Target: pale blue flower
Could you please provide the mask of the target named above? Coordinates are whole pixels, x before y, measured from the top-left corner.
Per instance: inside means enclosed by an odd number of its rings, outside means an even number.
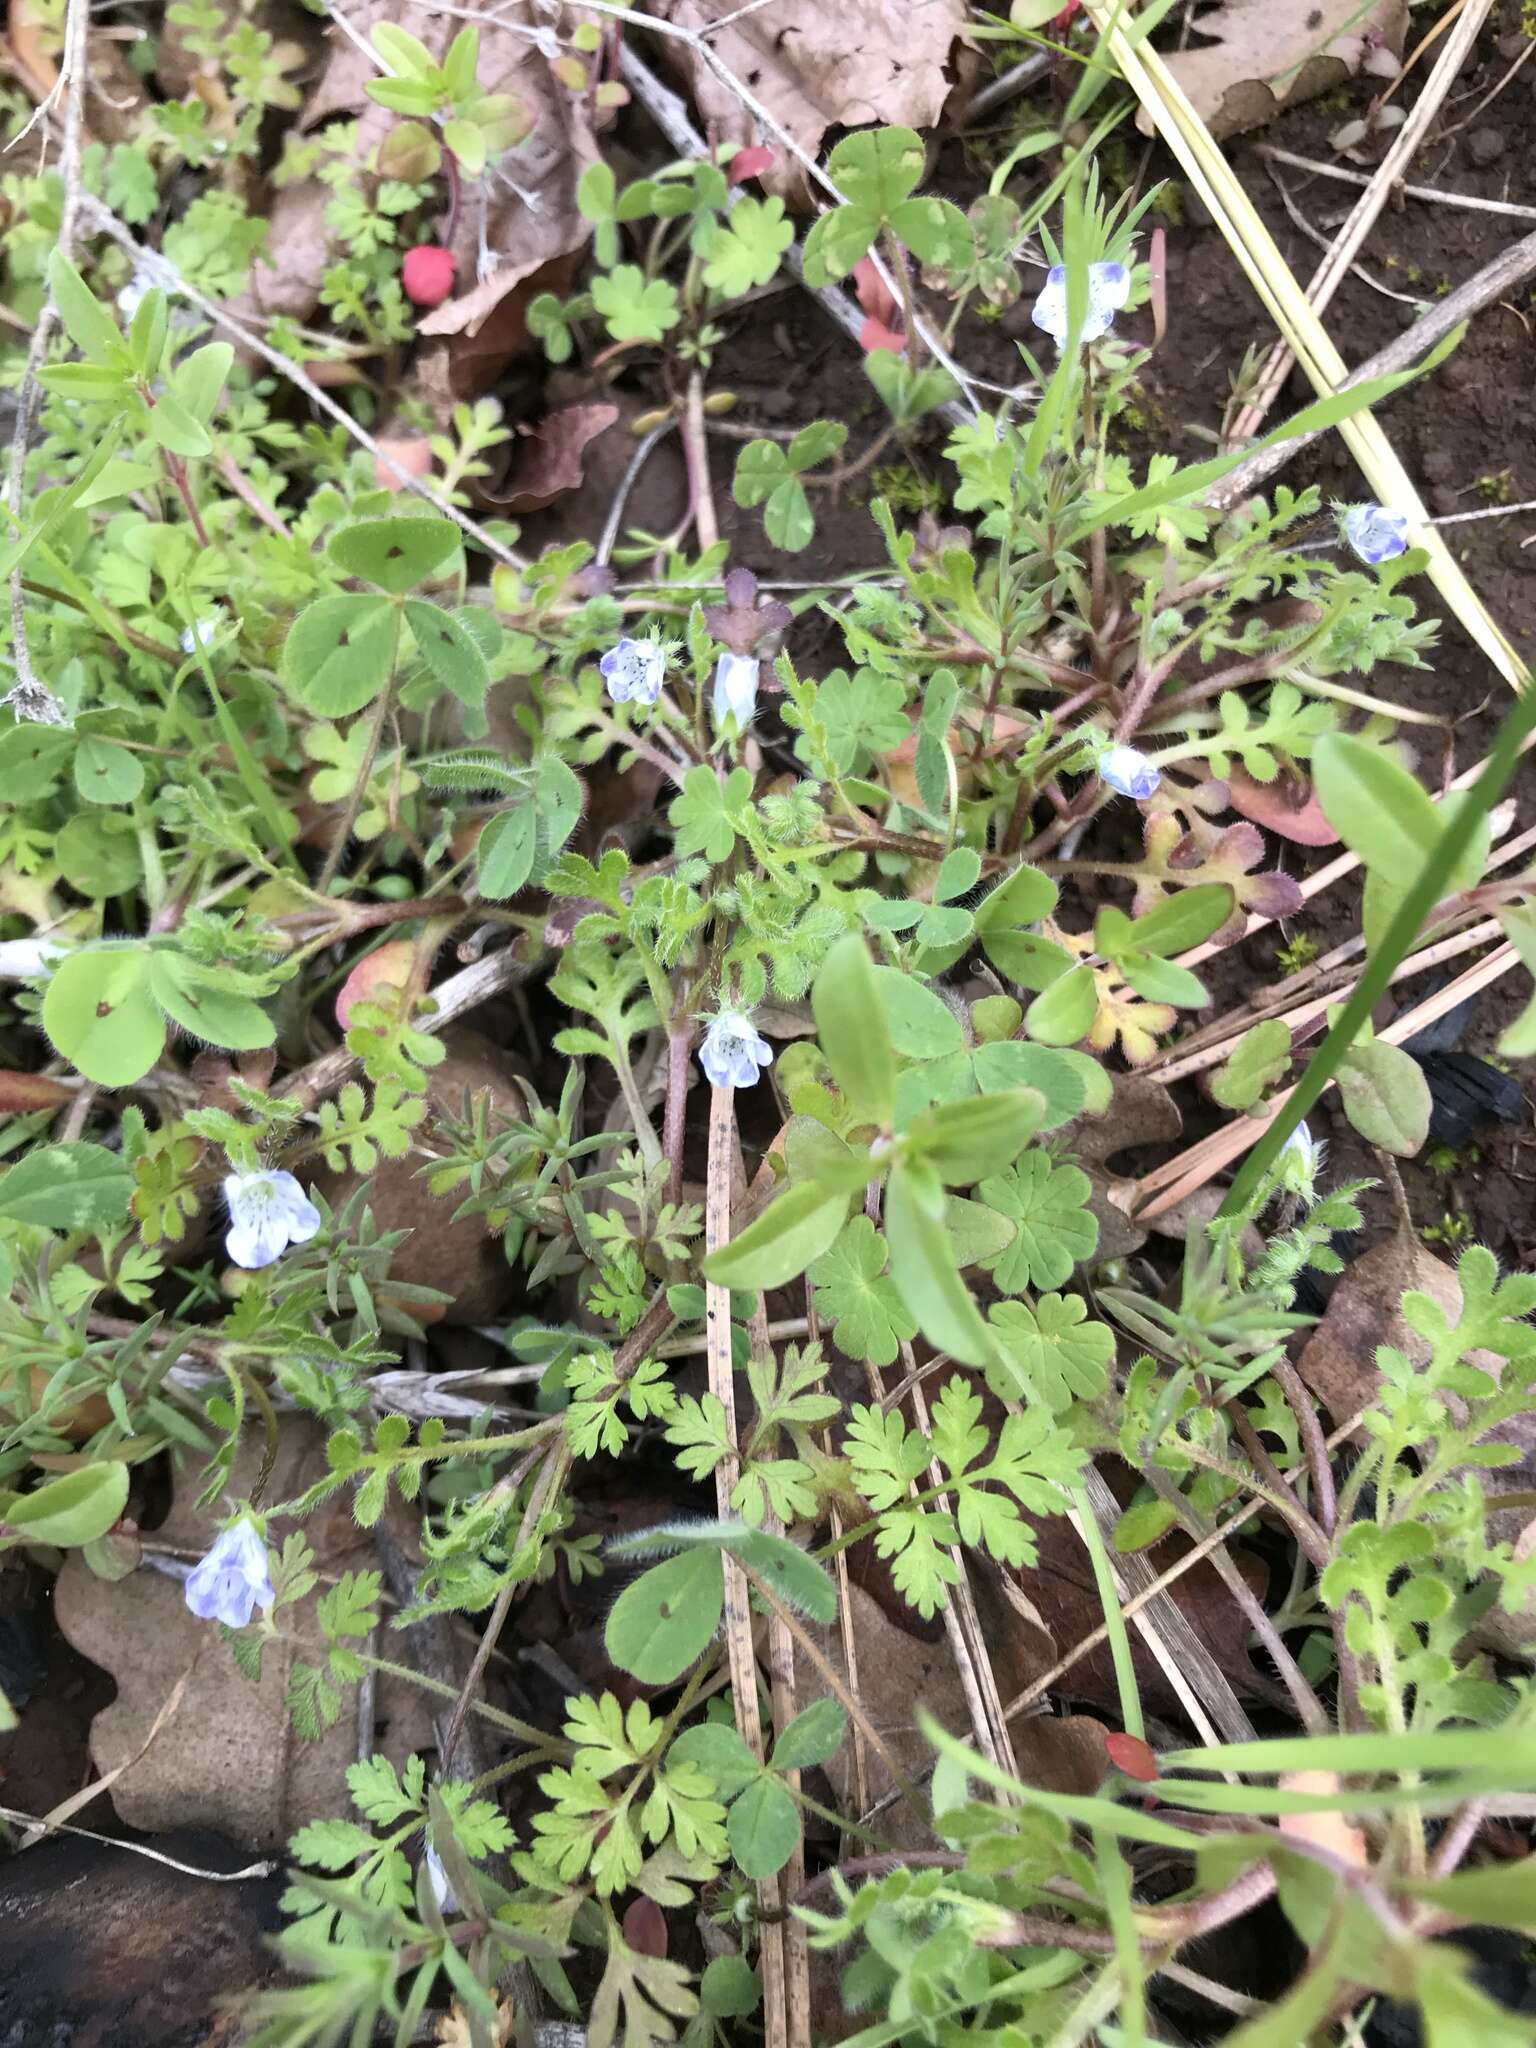
[[[207,650],[214,645],[220,630],[221,620],[216,616],[200,619],[183,631],[180,642],[183,653],[190,655],[200,649]]]
[[[232,1221],[225,1240],[227,1254],[235,1265],[254,1271],[272,1264],[290,1244],[302,1244],[315,1236],[321,1227],[321,1216],[293,1174],[279,1169],[226,1176],[222,1185]]]
[[[254,1606],[270,1610],[275,1598],[264,1537],[249,1519],[243,1518],[221,1532],[212,1546],[185,1580],[184,1595],[188,1608],[201,1620],[218,1620],[232,1629],[242,1629],[250,1622]]]
[[[1160,786],[1161,776],[1159,769],[1138,750],[1122,743],[1108,747],[1097,763],[1099,777],[1105,784],[1122,795],[1141,801],[1150,798]]]
[[[1088,265],[1086,309],[1080,339],[1086,342],[1100,339],[1112,330],[1115,312],[1126,304],[1131,288],[1130,268],[1119,262],[1103,261]],[[1068,312],[1066,267],[1060,264],[1052,266],[1031,312],[1032,323],[1050,335],[1059,349],[1065,347]]]
[[[757,658],[727,651],[720,655],[715,671],[712,706],[716,725],[723,724],[727,714],[734,714],[739,727],[746,728],[755,713],[760,665]]]
[[[746,1088],[754,1085],[759,1077],[759,1070],[772,1063],[773,1053],[766,1041],[758,1034],[748,1017],[737,1011],[727,1010],[721,1012],[710,1022],[698,1058],[707,1078],[718,1087]]]
[[[1370,566],[1376,566],[1402,555],[1408,548],[1408,520],[1405,516],[1379,504],[1352,505],[1345,513],[1342,524],[1344,539],[1357,557]]]
[[[624,636],[600,658],[598,666],[605,680],[609,697],[615,702],[631,701],[653,706],[659,697],[667,664],[667,651],[658,641]]]

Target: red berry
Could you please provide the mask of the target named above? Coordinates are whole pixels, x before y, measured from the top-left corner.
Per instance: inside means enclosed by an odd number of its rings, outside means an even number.
[[[451,295],[454,285],[455,261],[450,251],[437,245],[418,245],[406,252],[402,268],[402,285],[408,299],[417,306],[431,309],[439,306]]]

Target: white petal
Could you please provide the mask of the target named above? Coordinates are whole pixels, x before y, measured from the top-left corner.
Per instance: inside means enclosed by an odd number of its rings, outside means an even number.
[[[237,1216],[226,1234],[226,1251],[233,1264],[248,1270],[259,1270],[275,1262],[289,1242],[286,1218],[270,1207],[256,1213]]]

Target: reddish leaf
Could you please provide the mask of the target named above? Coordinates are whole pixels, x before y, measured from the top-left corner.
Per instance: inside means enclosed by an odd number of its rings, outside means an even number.
[[[1111,1732],[1105,1736],[1105,1747],[1111,1763],[1125,1775],[1143,1783],[1156,1783],[1160,1775],[1155,1754],[1144,1740],[1124,1732]]]
[[[1231,804],[1241,815],[1298,844],[1319,847],[1337,844],[1340,837],[1328,822],[1309,783],[1282,772],[1272,783],[1260,783],[1239,766],[1235,766],[1230,778]]]
[[[412,942],[401,939],[387,942],[368,955],[351,970],[337,995],[336,1006],[337,1022],[343,1031],[349,1030],[353,1008],[359,1003],[377,1000],[385,990],[404,987],[410,976],[414,955]]]
[[[668,1938],[665,1918],[658,1904],[646,1896],[637,1896],[625,1910],[622,1925],[624,1939],[633,1952],[659,1960],[665,1960],[668,1952]]]
[[[583,479],[583,451],[588,443],[612,426],[619,416],[619,408],[609,403],[568,405],[550,414],[522,444],[523,453],[507,489],[493,501],[508,511],[525,514],[544,509],[557,498],[578,487]]]
[[[900,354],[906,346],[901,308],[881,277],[872,258],[865,256],[856,264],[853,274],[857,301],[867,316],[860,332],[860,344],[867,354],[882,349]]]
[[[0,1070],[0,1113],[23,1113],[60,1107],[74,1099],[75,1090],[45,1077],[11,1070]]]
[[[734,184],[756,177],[773,168],[778,158],[773,149],[759,144],[742,148],[732,157],[728,169],[728,180]]]

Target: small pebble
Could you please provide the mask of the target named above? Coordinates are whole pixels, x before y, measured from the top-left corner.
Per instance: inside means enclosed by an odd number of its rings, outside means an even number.
[[[1467,140],[1467,150],[1473,164],[1479,167],[1489,166],[1501,158],[1506,150],[1506,139],[1502,130],[1489,126],[1485,126],[1472,131]]]

